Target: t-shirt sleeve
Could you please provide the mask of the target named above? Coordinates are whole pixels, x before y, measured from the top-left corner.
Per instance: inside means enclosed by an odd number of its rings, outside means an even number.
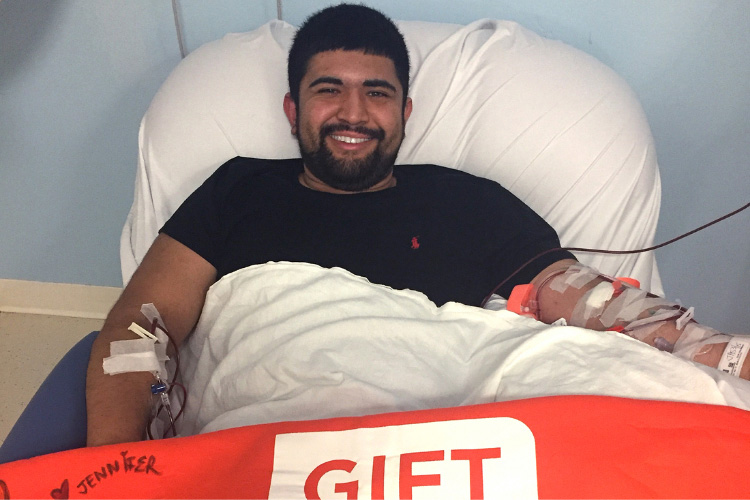
[[[185,200],[160,230],[160,233],[166,234],[194,251],[218,269],[221,259],[220,252],[226,239],[225,218],[223,212],[227,211],[226,202],[238,170],[233,168],[231,160],[218,169],[198,188]]]
[[[544,269],[557,261],[565,259],[576,259],[573,254],[560,248],[559,238],[556,232],[545,220],[512,194],[506,191],[507,195],[498,210],[503,210],[502,216],[498,217],[496,229],[498,242],[496,264],[493,274],[496,278],[496,286],[508,279],[495,293],[507,298],[516,285],[529,283]]]

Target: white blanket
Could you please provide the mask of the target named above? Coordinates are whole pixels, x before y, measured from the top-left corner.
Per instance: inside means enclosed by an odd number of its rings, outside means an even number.
[[[465,405],[550,395],[586,394],[709,403],[750,409],[750,383],[677,358],[619,334],[564,326],[549,326],[504,310],[492,311],[450,302],[438,308],[421,293],[375,285],[342,269],[326,269],[306,263],[270,263],[242,269],[221,279],[210,289],[201,319],[182,352],[183,375],[190,388],[181,434],[192,434],[245,425],[278,421],[302,420]]]

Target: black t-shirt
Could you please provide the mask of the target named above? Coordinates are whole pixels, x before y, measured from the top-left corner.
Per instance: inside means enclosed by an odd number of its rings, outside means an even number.
[[[532,257],[545,250],[560,247],[557,235],[545,221],[514,196],[495,182],[452,169],[430,165],[403,165],[393,167],[397,186],[379,191],[353,194],[330,194],[309,189],[299,183],[298,175],[302,170],[301,160],[266,160],[235,158],[222,166],[183,203],[161,231],[192,249],[217,268],[218,278],[247,266],[272,261],[308,262],[325,267],[340,267],[374,282],[398,289],[411,289],[423,292],[439,306],[450,300],[478,306],[495,286]],[[528,282],[550,263],[573,255],[560,251],[546,255],[526,267],[497,292],[506,297],[515,284]]]

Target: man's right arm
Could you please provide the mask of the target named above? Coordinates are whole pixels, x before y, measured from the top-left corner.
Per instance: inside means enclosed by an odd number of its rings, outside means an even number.
[[[155,379],[150,372],[139,372],[110,375],[103,373],[103,358],[110,356],[110,342],[138,338],[127,329],[133,321],[146,328],[150,326],[140,310],[144,303],[154,303],[178,348],[198,321],[208,289],[216,279],[216,269],[204,259],[184,245],[164,234],[158,236],[107,318],[105,324],[93,345],[87,375],[86,393],[87,415],[87,445],[92,446],[143,440],[151,409],[151,397],[150,387]]]

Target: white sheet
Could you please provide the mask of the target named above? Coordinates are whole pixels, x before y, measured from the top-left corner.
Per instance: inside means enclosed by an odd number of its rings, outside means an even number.
[[[588,394],[709,403],[750,409],[750,383],[666,354],[620,334],[569,327],[551,327],[506,311],[491,311],[449,302],[439,309],[421,293],[375,285],[342,269],[325,269],[308,263],[271,263],[245,268],[223,278],[210,289],[200,321],[182,352],[183,373],[190,390],[181,434],[192,434],[257,423],[357,415],[463,405],[559,394]]]

